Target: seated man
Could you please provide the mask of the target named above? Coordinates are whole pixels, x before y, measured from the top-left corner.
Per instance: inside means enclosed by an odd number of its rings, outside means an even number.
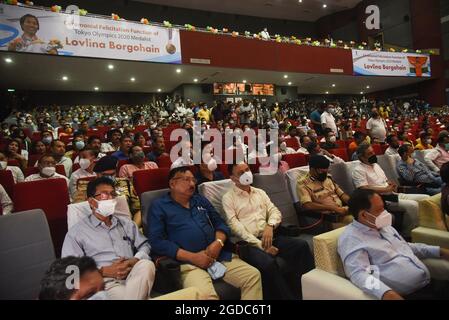
[[[433,149],[426,152],[424,159],[425,159],[425,163],[431,170],[435,172],[439,172],[441,167],[444,163],[449,162],[449,134],[446,130],[445,132],[441,131],[439,135],[437,141],[437,146]]]
[[[337,139],[335,133],[330,128],[326,128],[325,130],[324,128],[324,136],[325,142],[321,144],[321,148],[326,149],[324,150],[329,150],[338,148],[339,146],[335,143]]]
[[[181,281],[184,288],[195,286],[201,291],[202,295],[209,299],[219,299],[213,285],[211,275],[215,278],[223,277],[225,281],[241,290],[241,298],[245,300],[257,300],[262,299],[262,289],[259,271],[241,260],[223,247],[230,233],[229,229],[210,202],[202,196],[194,193],[196,180],[188,167],[178,167],[170,170],[169,179],[170,193],[154,201],[149,210],[148,219],[149,232],[148,236],[152,247],[155,253],[162,256],[167,256],[182,262],[181,269]]]
[[[431,171],[422,163],[418,160],[411,157],[414,151],[412,146],[405,144],[399,148],[399,154],[401,158],[397,165],[397,170],[398,174],[406,183],[414,185],[422,185],[425,189],[428,195],[434,195],[440,193],[443,182],[439,174]]]
[[[300,137],[300,143],[301,147],[297,150],[298,153],[309,154],[305,146],[306,146],[312,141],[310,137],[306,135]]]
[[[121,137],[120,142],[120,149],[112,154],[112,156],[117,158],[119,160],[128,160],[130,155],[130,150],[133,144],[131,137],[125,135]]]
[[[0,215],[5,215],[10,214],[13,210],[13,203],[7,192],[6,192],[4,188],[0,183],[0,211],[1,209]]]
[[[96,175],[93,170],[93,168],[95,165],[95,160],[97,157],[96,151],[89,149],[84,149],[79,153],[79,157],[81,158],[79,163],[80,167],[79,169],[73,172],[70,178],[69,189],[70,194],[73,198],[77,189],[77,183],[80,178],[95,177]]]
[[[65,143],[59,140],[53,140],[50,145],[50,152],[56,162],[56,166],[62,164],[64,167],[66,175],[66,177],[70,177],[72,170],[73,163],[71,159],[65,156]]]
[[[53,156],[51,155],[43,155],[38,161],[38,165],[39,173],[33,174],[25,178],[24,182],[33,181],[47,179],[54,179],[58,178],[63,179],[67,182],[67,186],[69,186],[69,179],[66,177],[60,174],[56,173],[56,162]]]
[[[310,172],[305,177],[298,179],[297,186],[297,193],[302,207],[307,210],[311,210],[329,214],[330,213],[337,213],[341,215],[340,222],[334,225],[335,228],[341,227],[341,224],[348,224],[353,220],[348,214],[348,207],[344,206],[349,202],[349,197],[332,179],[332,178],[328,173],[330,162],[326,157],[319,155],[310,156],[309,163]]]
[[[259,270],[262,276],[264,299],[299,299],[301,295],[301,276],[312,269],[314,265],[310,249],[306,241],[277,234],[277,230],[281,223],[282,219],[281,213],[271,201],[265,191],[251,186],[253,177],[249,167],[246,163],[229,165],[230,178],[236,184],[223,196],[222,203],[228,224],[237,241],[244,241],[248,243],[248,247],[240,251],[241,258]],[[291,270],[288,276],[284,277],[276,260],[277,255],[286,260]]]
[[[391,300],[434,298],[447,298],[433,292],[428,267],[419,259],[432,258],[443,258],[449,261],[449,250],[435,246],[413,243],[407,243],[391,225],[392,217],[390,213],[384,209],[384,203],[381,197],[373,190],[361,189],[353,193],[349,202],[349,212],[353,215],[355,220],[344,231],[338,240],[338,252],[342,260],[345,271],[351,282],[366,293],[372,295],[378,299]]]
[[[106,154],[103,153],[99,151],[101,151],[101,141],[100,137],[96,136],[90,136],[87,141],[87,145],[86,147],[95,151],[97,155],[97,158],[94,160],[98,160],[106,155]],[[79,163],[79,155],[75,158],[74,163]]]
[[[100,268],[100,273],[105,279],[105,288],[110,298],[115,300],[126,299],[140,300],[148,298],[154,281],[155,273],[155,267],[149,256],[150,252],[150,246],[146,238],[140,233],[136,224],[130,220],[114,216],[117,195],[114,184],[109,178],[101,177],[89,182],[87,189],[88,200],[92,213],[70,228],[66,235],[62,250],[61,257],[74,256],[88,256],[94,259]]]
[[[426,131],[422,131],[420,134],[420,138],[416,140],[415,150],[424,150],[433,149],[432,142],[432,138]]]
[[[366,134],[360,131],[356,131],[354,134],[354,141],[350,143],[348,147],[349,153],[352,156],[356,151],[358,146],[366,140]]]
[[[397,193],[398,186],[393,182],[388,180],[382,168],[377,163],[377,157],[375,154],[371,145],[363,142],[357,149],[357,153],[360,163],[355,166],[352,175],[353,182],[355,187],[361,189],[369,189],[378,193],[384,197],[384,199],[392,201],[391,205],[393,205],[405,211],[403,222],[402,231],[405,237],[409,237],[412,229],[418,225],[418,201],[429,197],[428,195],[416,194],[409,194]]]
[[[386,141],[389,146],[385,151],[385,155],[394,156],[397,160],[398,162],[400,159],[400,157],[398,153],[399,144],[399,140],[397,136],[392,134],[387,136]]]
[[[312,141],[306,146],[307,150],[308,151],[310,156],[315,155],[321,155],[325,157],[329,160],[331,164],[343,163],[344,161],[343,159],[330,153],[326,150],[321,148],[320,145]]]
[[[157,136],[152,138],[153,141],[152,146],[152,151],[149,153],[147,155],[148,160],[153,162],[157,162],[158,158],[161,156],[169,156],[169,155],[165,150],[165,145],[164,138],[161,136]]]
[[[107,134],[107,142],[101,144],[101,152],[105,153],[118,151],[120,147],[120,141],[122,137],[122,132],[118,129],[111,129]]]
[[[2,153],[0,153],[0,170],[6,170],[11,172],[13,176],[14,182],[14,183],[23,182],[24,180],[24,175],[21,169],[17,166],[8,166],[8,164],[6,156]]]
[[[143,149],[139,146],[132,146],[130,149],[129,158],[131,163],[123,165],[120,169],[119,176],[121,178],[126,178],[131,180],[135,171],[142,170],[157,169],[158,165],[154,162],[146,161],[145,156]]]

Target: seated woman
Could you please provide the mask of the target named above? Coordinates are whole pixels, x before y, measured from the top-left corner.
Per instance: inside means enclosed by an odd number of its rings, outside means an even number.
[[[24,170],[27,166],[27,161],[28,156],[27,152],[25,157],[23,153],[22,152],[21,143],[20,139],[12,139],[7,142],[7,144],[4,153],[6,157],[6,161],[14,160],[18,161],[18,165],[20,169]]]
[[[130,157],[129,161],[132,163],[126,164],[121,167],[119,173],[119,178],[125,178],[132,179],[133,173],[139,170],[156,169],[159,167],[155,162],[145,161],[145,155],[141,147],[136,145],[131,147],[129,155]]]
[[[42,141],[38,140],[36,141],[34,141],[31,145],[30,153],[33,155],[44,155],[47,151],[45,144]]]

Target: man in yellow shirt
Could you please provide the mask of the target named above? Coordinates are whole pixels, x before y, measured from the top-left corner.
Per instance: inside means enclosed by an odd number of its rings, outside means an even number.
[[[420,138],[416,140],[417,143],[414,148],[416,150],[424,150],[433,149],[433,146],[431,145],[432,141],[431,137],[424,131],[420,133]]]
[[[199,110],[197,114],[198,120],[205,120],[207,124],[210,120],[210,111],[208,109],[206,104],[203,104],[201,110]]]

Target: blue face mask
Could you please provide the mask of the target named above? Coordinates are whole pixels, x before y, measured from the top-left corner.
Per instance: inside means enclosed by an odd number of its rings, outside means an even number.
[[[78,150],[82,150],[85,146],[85,145],[84,141],[76,141],[75,144],[76,149]]]
[[[227,269],[223,264],[217,261],[215,261],[207,270],[209,274],[213,280],[219,279],[223,277]]]
[[[449,150],[449,143],[446,143],[445,146],[445,148],[448,152]]]
[[[88,300],[110,300],[110,299],[106,291],[99,291],[87,299]]]

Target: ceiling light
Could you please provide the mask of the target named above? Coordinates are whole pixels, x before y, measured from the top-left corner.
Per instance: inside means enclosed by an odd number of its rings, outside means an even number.
[[[332,87],[336,87],[336,84],[332,84]]]
[[[365,93],[362,91],[359,93],[363,95]]]
[[[181,73],[181,69],[177,68],[179,69],[176,69],[176,73]]]
[[[241,81],[245,84],[248,82],[245,80]]]
[[[95,92],[96,91],[99,91],[99,87],[94,87]]]
[[[11,63],[14,61],[10,58],[5,58],[5,62],[7,63]]]
[[[292,85],[292,82],[288,82],[288,85]]]
[[[324,93],[329,94],[329,92],[327,91]]]
[[[9,89],[6,91],[11,92],[15,92],[15,89]]]
[[[299,3],[302,3],[302,0],[299,0]]]
[[[67,76],[63,76],[62,79],[63,81],[67,81],[68,79],[68,77]]]
[[[327,4],[323,4],[323,8],[327,8]]]
[[[109,63],[108,68],[109,70],[113,70],[114,69],[114,65],[110,64]]]
[[[133,77],[131,77],[130,80],[132,82],[134,82],[136,79]]]
[[[284,78],[287,79],[288,77],[288,75],[284,75]]]
[[[158,87],[157,92],[161,92],[163,90],[159,88]]]
[[[198,82],[198,79],[196,78],[192,80],[195,82]]]
[[[366,89],[370,89],[370,86],[368,85],[367,84]]]

